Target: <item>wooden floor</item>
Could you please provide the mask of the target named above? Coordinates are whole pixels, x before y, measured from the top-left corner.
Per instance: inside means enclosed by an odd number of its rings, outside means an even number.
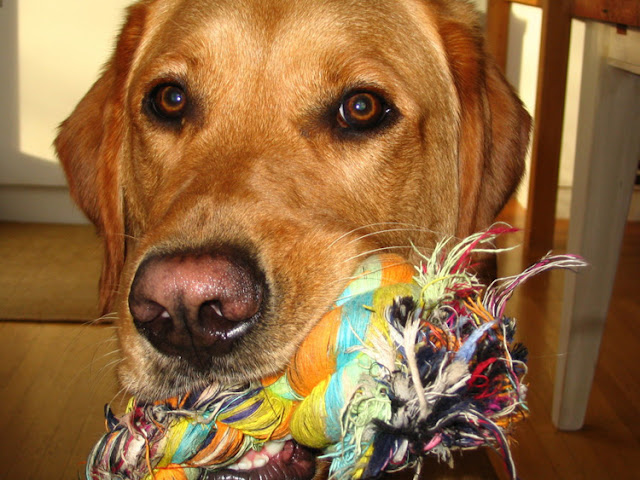
[[[557,432],[550,423],[551,396],[555,369],[557,333],[560,313],[562,273],[554,273],[535,279],[520,290],[512,300],[508,311],[519,319],[519,336],[530,348],[529,399],[531,416],[517,431],[514,448],[519,474],[523,480],[558,479],[640,479],[640,360],[640,291],[638,277],[640,270],[640,224],[630,224],[627,229],[615,290],[584,430],[573,433]],[[118,391],[113,371],[117,356],[110,326],[0,322],[0,479],[80,479],[87,452],[103,431],[101,406],[115,398]],[[502,257],[501,271],[514,273],[521,268],[521,254],[517,251]],[[474,475],[459,472],[448,478],[492,478],[487,472]],[[563,248],[566,225],[561,223],[556,241],[559,249]]]
[[[556,360],[563,353],[557,351],[557,346],[563,287],[563,272],[552,272],[533,279],[518,290],[509,304],[508,311],[518,319],[519,338],[526,344],[530,352],[528,377],[530,418],[517,430],[513,450],[520,477],[524,480],[551,479],[640,479],[640,363],[637,357],[640,349],[640,223],[629,223],[626,229],[611,306],[604,335],[584,428],[578,432],[558,432],[551,423],[551,409]],[[522,255],[507,255],[501,267],[501,274],[518,272],[524,266]],[[559,253],[565,251],[568,221],[559,221],[556,230],[554,250]],[[521,224],[522,218],[517,216],[512,222]]]

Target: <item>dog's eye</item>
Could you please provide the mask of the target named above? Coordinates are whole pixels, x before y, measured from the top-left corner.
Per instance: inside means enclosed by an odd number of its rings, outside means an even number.
[[[356,92],[348,95],[341,104],[338,111],[337,122],[340,127],[346,129],[363,130],[373,128],[380,124],[390,110],[381,97],[374,93],[370,92]]]
[[[173,84],[160,84],[152,90],[149,98],[149,102],[152,110],[155,115],[162,119],[169,120],[176,120],[182,118],[186,112],[187,104],[187,96],[185,92],[180,86]]]

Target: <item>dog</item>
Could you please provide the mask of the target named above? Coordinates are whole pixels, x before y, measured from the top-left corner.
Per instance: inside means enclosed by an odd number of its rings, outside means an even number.
[[[143,0],[130,7],[113,55],[99,78],[61,127],[54,144],[67,176],[72,197],[96,226],[104,242],[105,257],[99,289],[103,312],[115,312],[122,358],[118,375],[125,389],[148,400],[170,397],[215,382],[245,382],[281,371],[304,337],[337,297],[360,260],[373,251],[394,250],[409,256],[412,244],[428,250],[442,235],[463,236],[488,226],[519,183],[529,137],[530,117],[486,51],[477,14],[467,1],[454,0]]]

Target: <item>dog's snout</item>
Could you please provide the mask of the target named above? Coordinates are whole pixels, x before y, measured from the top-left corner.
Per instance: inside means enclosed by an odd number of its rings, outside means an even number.
[[[229,251],[205,253],[186,253],[155,256],[142,263],[134,279],[129,296],[129,306],[136,327],[158,351],[168,355],[181,357],[200,367],[206,368],[211,356],[227,354],[233,347],[234,342],[247,333],[260,317],[265,302],[266,286],[263,273],[243,252]]]

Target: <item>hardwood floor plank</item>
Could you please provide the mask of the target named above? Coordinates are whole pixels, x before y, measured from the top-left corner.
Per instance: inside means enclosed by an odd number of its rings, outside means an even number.
[[[2,363],[19,362],[9,380],[0,391],[6,400],[0,420],[4,438],[12,438],[12,444],[0,450],[0,478],[14,479],[31,478],[37,479],[60,478],[76,478],[77,467],[69,473],[67,466],[70,462],[77,464],[83,462],[93,443],[103,430],[100,404],[113,397],[117,389],[112,369],[102,375],[97,375],[108,357],[101,361],[98,353],[112,333],[109,327],[84,327],[76,325],[9,323],[0,323],[2,333],[13,330],[17,335],[1,335],[0,348],[3,353]],[[88,418],[94,419],[91,423],[92,435],[82,439],[82,453],[74,459],[69,458],[72,453],[68,447],[78,441],[78,437]],[[17,349],[11,345],[19,338],[28,339],[29,348],[22,353],[22,360],[10,354]]]
[[[37,478],[45,475],[49,464],[54,461],[61,451],[66,447],[68,459],[64,468],[67,478],[75,477],[77,472],[83,471],[86,458],[91,447],[104,431],[104,424],[101,406],[112,398],[118,387],[113,369],[108,366],[114,355],[104,355],[112,350],[112,342],[104,343],[111,335],[110,329],[93,329],[87,326],[87,331],[83,332],[82,342],[75,342],[68,352],[69,358],[90,357],[89,363],[79,372],[69,363],[65,361],[65,367],[60,374],[60,379],[68,379],[68,386],[61,397],[61,411],[72,412],[77,419],[78,428],[70,429],[67,424],[67,418],[58,415],[55,431],[56,444],[52,443],[45,447],[42,454],[43,459],[36,473]],[[91,345],[99,345],[103,348],[87,350],[85,342]]]

